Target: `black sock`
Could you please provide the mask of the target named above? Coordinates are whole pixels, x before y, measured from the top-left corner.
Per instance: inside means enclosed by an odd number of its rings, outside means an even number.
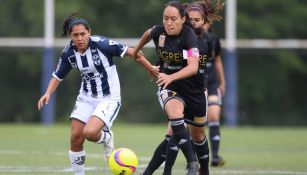
[[[163,175],[171,175],[172,168],[174,164],[178,154],[179,148],[177,144],[176,143],[176,139],[175,141],[174,137],[171,137],[168,143],[166,153],[167,157],[166,157],[164,170]]]
[[[211,149],[212,155],[213,157],[217,157],[218,156],[220,140],[220,131],[219,122],[211,122],[213,123],[209,123],[209,129],[210,137]]]
[[[160,166],[165,160],[167,146],[169,141],[170,137],[169,135],[166,135],[165,139],[159,144],[154,153],[146,169],[145,170],[142,175],[151,175],[153,174],[155,170],[157,170]]]
[[[200,175],[208,175],[209,173],[209,151],[208,142],[206,138],[204,141],[200,142],[193,141],[193,145],[195,149],[196,153],[200,166]]]
[[[173,132],[173,136],[172,136],[176,142],[176,144],[178,144],[184,155],[187,161],[187,162],[191,162],[196,161],[196,157],[193,150],[191,141],[189,133],[187,129],[184,125],[184,120],[183,118],[179,118],[181,119],[170,120],[170,122]]]

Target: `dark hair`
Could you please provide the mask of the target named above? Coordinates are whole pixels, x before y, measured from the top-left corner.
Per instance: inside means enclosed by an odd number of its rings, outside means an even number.
[[[223,17],[218,14],[224,7],[224,1],[222,4],[221,0],[204,0],[195,2],[202,6],[205,10],[205,14],[207,15],[207,22],[212,23],[215,21],[221,21]]]
[[[72,14],[65,19],[62,27],[62,37],[66,37],[67,35],[71,33],[72,28],[74,25],[83,24],[87,30],[90,30],[90,27],[88,22],[84,19],[77,17],[79,14],[80,13],[74,13]]]
[[[181,17],[185,17],[186,16],[186,12],[184,6],[178,1],[172,0],[174,1],[169,1],[169,2],[165,4],[165,8],[169,6],[176,8],[178,10]]]
[[[217,14],[223,9],[224,5],[225,4],[220,1],[222,0],[215,0],[213,3],[213,0],[203,0],[195,2],[194,2],[186,6],[186,10],[187,12],[195,10],[200,12],[203,16],[205,21],[211,23],[215,21],[219,21],[223,18]]]
[[[192,25],[188,19],[189,19],[187,14],[186,11],[185,4],[181,4],[179,1],[173,0],[165,4],[165,8],[169,6],[173,7],[177,9],[179,13],[182,18],[185,17],[186,17],[186,19],[184,24],[189,25],[187,26],[192,27]]]

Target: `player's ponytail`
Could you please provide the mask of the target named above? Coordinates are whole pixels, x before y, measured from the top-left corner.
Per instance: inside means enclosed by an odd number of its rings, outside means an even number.
[[[222,17],[218,14],[223,8],[225,3],[222,3],[221,0],[201,0],[194,3],[201,5],[204,10],[205,11],[203,11],[206,22],[213,23],[215,21],[221,21],[222,19]],[[191,5],[194,4],[193,2]]]

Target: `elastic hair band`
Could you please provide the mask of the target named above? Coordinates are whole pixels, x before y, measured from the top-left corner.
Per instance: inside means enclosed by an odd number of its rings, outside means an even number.
[[[189,6],[188,6],[187,10],[190,11],[197,10],[195,11],[200,11],[204,17],[204,10],[202,6],[198,4],[194,3],[192,4]]]
[[[80,18],[75,18],[71,20],[69,24],[68,29],[70,31],[73,25],[79,24],[83,24],[87,26],[89,26],[88,22],[84,19]]]

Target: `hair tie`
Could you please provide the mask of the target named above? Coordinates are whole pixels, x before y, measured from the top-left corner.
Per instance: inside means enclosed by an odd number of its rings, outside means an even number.
[[[69,23],[68,27],[68,31],[70,31],[73,25],[79,24],[83,24],[87,26],[89,26],[88,22],[84,19],[80,18],[76,18],[72,19]]]

